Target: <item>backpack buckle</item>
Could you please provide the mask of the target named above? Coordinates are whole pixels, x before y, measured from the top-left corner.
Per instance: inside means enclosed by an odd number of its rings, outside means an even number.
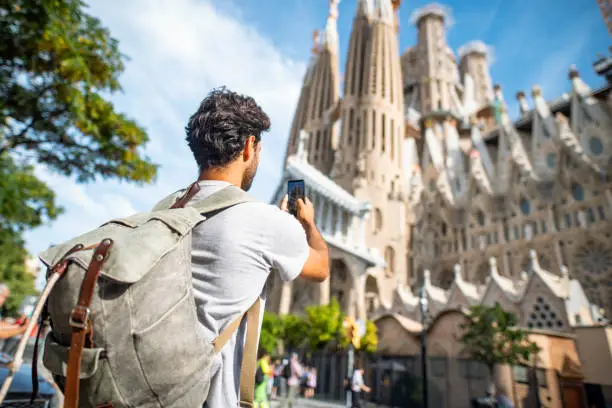
[[[90,309],[81,305],[77,305],[72,311],[69,321],[71,327],[83,330],[87,329],[87,323],[89,319]]]

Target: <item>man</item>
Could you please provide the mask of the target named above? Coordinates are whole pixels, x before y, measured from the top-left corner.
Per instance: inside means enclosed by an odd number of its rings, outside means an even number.
[[[360,408],[364,405],[362,405],[361,395],[362,391],[370,393],[371,389],[365,385],[363,377],[364,371],[363,367],[357,365],[353,373],[352,380],[351,388],[351,392],[352,408]]]
[[[233,206],[213,216],[194,229],[192,235],[192,261],[194,293],[199,320],[211,341],[224,329],[260,297],[261,301],[260,328],[265,302],[265,284],[272,270],[284,281],[291,281],[299,276],[315,282],[323,282],[329,275],[328,248],[315,225],[313,205],[309,200],[298,200],[297,218],[287,212],[286,196],[280,208],[259,202],[248,202]],[[213,91],[203,100],[186,127],[186,139],[198,165],[200,190],[190,202],[202,200],[229,185],[234,185],[246,191],[250,188],[258,168],[262,146],[261,135],[270,128],[270,120],[253,99],[222,88]],[[245,318],[236,332],[216,357],[211,370],[211,383],[206,406],[210,408],[237,407],[239,400],[239,382],[246,328]]]
[[[268,352],[264,351],[261,358],[258,361],[257,366],[261,371],[263,375],[263,380],[260,384],[256,384],[254,396],[254,408],[269,408],[269,404],[267,394],[268,382],[269,378],[274,374],[270,365],[270,356]]]
[[[288,380],[288,391],[287,398],[283,406],[287,408],[292,408],[295,401],[299,395],[300,385],[300,380],[304,372],[302,367],[299,362],[297,353],[292,353],[291,359],[289,363],[291,368],[291,376]]]

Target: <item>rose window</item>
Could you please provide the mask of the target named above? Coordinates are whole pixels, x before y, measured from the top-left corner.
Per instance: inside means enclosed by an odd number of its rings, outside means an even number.
[[[587,273],[594,275],[603,280],[607,274],[612,272],[612,251],[600,244],[591,242],[577,250],[575,257],[576,266]]]

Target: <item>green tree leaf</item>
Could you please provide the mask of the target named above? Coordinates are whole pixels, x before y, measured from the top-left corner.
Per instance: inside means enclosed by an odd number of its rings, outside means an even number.
[[[265,350],[271,354],[274,354],[278,349],[278,344],[281,339],[283,332],[283,323],[281,317],[269,312],[264,312],[264,314],[260,336],[259,348]]]
[[[289,314],[282,317],[282,322],[283,329],[282,338],[286,347],[290,349],[295,349],[301,347],[306,341],[309,330],[308,323],[301,317]]]
[[[364,336],[361,338],[359,350],[369,353],[375,353],[377,350],[378,342],[377,329],[375,324],[372,321],[368,320],[366,322],[366,328]]]
[[[342,328],[342,324],[344,316],[336,299],[334,297],[328,305],[316,305],[307,307],[306,311],[308,327],[307,341],[311,350],[321,350],[331,342],[339,338]]]
[[[471,354],[474,359],[483,363],[488,367],[490,374],[493,374],[493,368],[498,364],[524,364],[528,362],[532,354],[539,352],[539,347],[534,343],[528,340],[528,336],[526,332],[516,326],[518,320],[515,314],[506,311],[498,304],[492,307],[478,305],[471,307],[465,322],[459,327],[464,330],[460,339],[466,351]]]
[[[79,0],[13,0],[0,3],[0,249],[0,279],[12,289],[7,308],[14,310],[24,295],[33,291],[33,277],[25,273],[25,252],[22,233],[54,219],[61,213],[52,191],[34,175],[33,165],[38,164],[66,176],[74,176],[78,182],[90,182],[98,178],[123,180],[141,184],[154,180],[158,168],[141,151],[149,140],[145,130],[116,109],[106,98],[121,89],[118,80],[123,70],[125,57],[119,51],[117,42],[99,20],[86,13],[85,3]]]

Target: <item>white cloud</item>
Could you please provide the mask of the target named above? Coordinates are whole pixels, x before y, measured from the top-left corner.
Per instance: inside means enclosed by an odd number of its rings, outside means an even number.
[[[251,193],[260,199],[268,200],[278,183],[289,128],[301,84],[305,63],[286,58],[270,40],[239,19],[240,13],[229,14],[207,0],[160,0],[153,3],[146,0],[92,0],[90,13],[100,18],[119,42],[121,51],[130,57],[121,80],[125,93],[112,97],[116,107],[146,128],[151,139],[146,153],[161,166],[156,184],[142,187],[111,181],[100,182],[89,185],[78,185],[70,179],[51,174],[43,169],[37,170],[41,177],[56,191],[58,203],[66,208],[66,213],[50,225],[26,234],[28,249],[35,254],[52,243],[59,243],[90,229],[109,219],[148,209],[161,197],[191,182],[196,176],[196,167],[184,140],[184,126],[190,114],[197,109],[199,102],[212,88],[225,85],[233,90],[253,96],[271,117],[272,131],[264,136],[262,162]]]

